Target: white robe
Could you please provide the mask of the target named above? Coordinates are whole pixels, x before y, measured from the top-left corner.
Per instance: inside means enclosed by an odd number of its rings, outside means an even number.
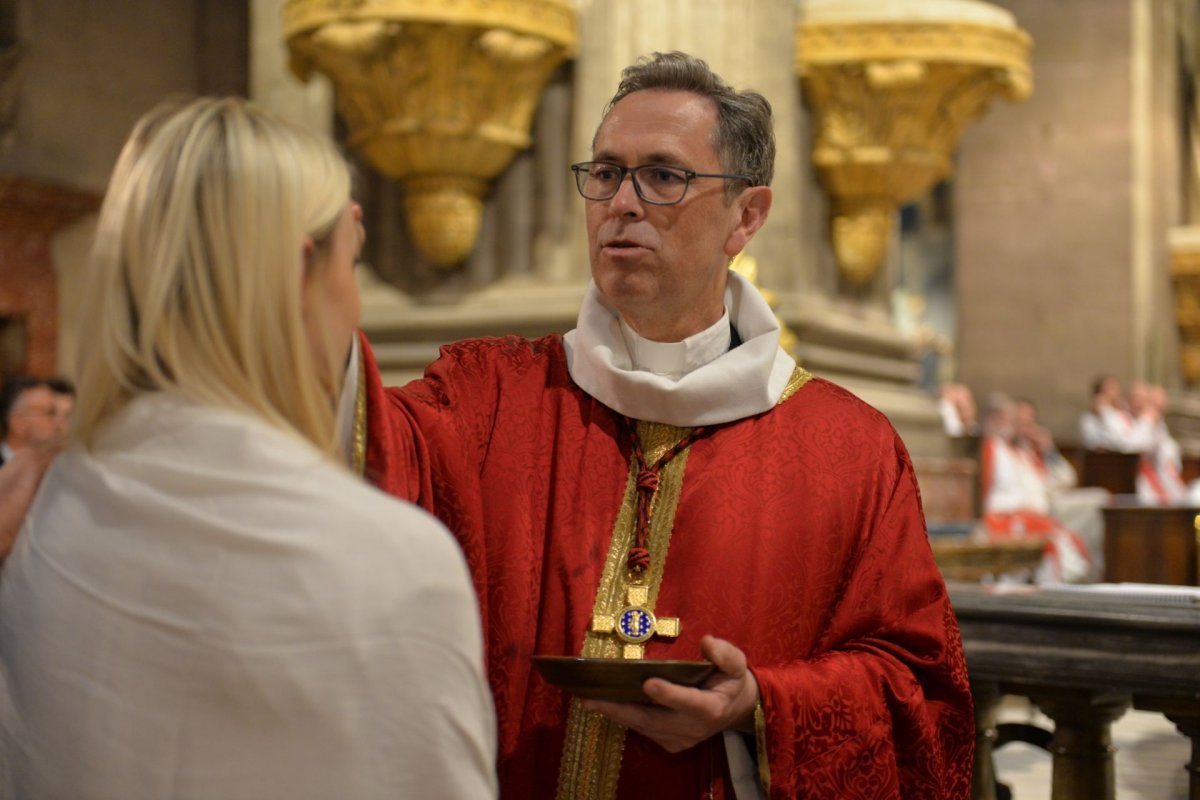
[[[1146,417],[1134,417],[1129,413],[1111,406],[1101,406],[1099,413],[1086,412],[1079,420],[1083,446],[1088,449],[1101,449],[1127,453],[1144,452],[1153,448],[1156,439],[1155,424]]]
[[[75,447],[62,454],[50,472],[0,580],[0,657],[9,673],[17,715],[3,733],[18,797],[79,800],[294,798],[483,798],[495,796],[495,719],[484,676],[479,615],[461,552],[441,524],[413,506],[388,498],[327,460],[302,440],[241,413],[193,406],[159,394],[138,399],[104,430],[92,453]]]

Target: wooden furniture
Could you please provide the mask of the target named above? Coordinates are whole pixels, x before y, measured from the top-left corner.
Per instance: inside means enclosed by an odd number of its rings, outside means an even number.
[[[1189,484],[1194,480],[1200,477],[1200,455],[1192,453],[1183,455],[1181,461],[1182,463],[1181,478],[1185,484]]]
[[[1136,481],[1141,455],[1136,453],[1123,453],[1088,450],[1082,454],[1082,468],[1079,472],[1079,485],[1101,487],[1114,494],[1136,494]]]
[[[1200,800],[1200,606],[1143,606],[1124,598],[1059,595],[1031,588],[1027,594],[992,594],[978,584],[948,583],[961,631],[974,695],[977,730],[973,796],[977,800],[996,800],[991,748],[996,736],[996,708],[1003,694],[1029,696],[1054,722],[1051,800],[1114,800],[1116,790],[1110,725],[1130,707],[1164,713],[1191,742],[1189,800]]]
[[[1044,544],[1039,541],[990,542],[969,536],[931,536],[930,540],[935,560],[945,580],[978,581],[988,576],[995,577],[1008,573],[1027,572],[1032,575],[1042,561]]]
[[[1111,582],[1141,582],[1186,585],[1199,585],[1197,545],[1200,506],[1173,506],[1163,507],[1130,505],[1114,500],[1113,504],[1103,509],[1105,524],[1105,580]]]
[[[1065,458],[1075,471],[1077,478],[1082,479],[1084,468],[1083,462],[1087,450],[1082,445],[1072,442],[1056,442],[1056,447],[1061,455]],[[1085,485],[1080,482],[1079,485]]]
[[[923,508],[927,522],[931,524],[963,522],[977,519],[980,515],[979,504],[978,462],[969,458],[914,457],[912,461],[920,490]]]

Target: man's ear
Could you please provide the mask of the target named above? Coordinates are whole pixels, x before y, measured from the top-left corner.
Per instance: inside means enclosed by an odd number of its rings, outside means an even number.
[[[772,189],[766,186],[748,187],[734,202],[740,213],[736,225],[727,238],[724,251],[727,256],[732,258],[742,251],[768,218],[773,199]]]

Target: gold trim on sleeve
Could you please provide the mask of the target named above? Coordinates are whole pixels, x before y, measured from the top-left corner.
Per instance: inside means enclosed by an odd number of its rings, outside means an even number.
[[[757,758],[760,785],[766,795],[769,796],[771,783],[770,775],[769,752],[767,746],[767,730],[764,707],[761,698],[756,702],[754,715]]]

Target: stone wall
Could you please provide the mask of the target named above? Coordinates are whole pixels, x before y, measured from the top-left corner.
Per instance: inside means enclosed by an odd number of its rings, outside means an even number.
[[[1174,382],[1176,373],[1165,246],[1167,229],[1179,215],[1179,136],[1175,126],[1175,59],[1168,4],[1140,4],[1122,0],[1001,0],[1033,39],[1034,94],[1025,104],[994,104],[985,123],[970,127],[960,148],[956,185],[956,279],[959,305],[958,376],[981,395],[998,390],[1032,398],[1057,436],[1073,439],[1093,379],[1100,374]]]
[[[16,7],[16,30],[25,52],[14,127],[0,151],[0,176],[51,189],[97,195],[103,192],[116,157],[136,118],[171,94],[246,93],[248,10],[247,0],[124,0],[120,3],[102,3],[89,0],[21,0]],[[46,243],[37,262],[7,258],[0,266],[0,283],[17,279],[30,282],[30,269],[42,270],[38,285],[56,285],[59,313],[57,358],[38,356],[39,371],[69,371],[69,343],[73,335],[73,306],[90,236],[64,231],[62,238]],[[72,230],[90,228],[85,219]]]

